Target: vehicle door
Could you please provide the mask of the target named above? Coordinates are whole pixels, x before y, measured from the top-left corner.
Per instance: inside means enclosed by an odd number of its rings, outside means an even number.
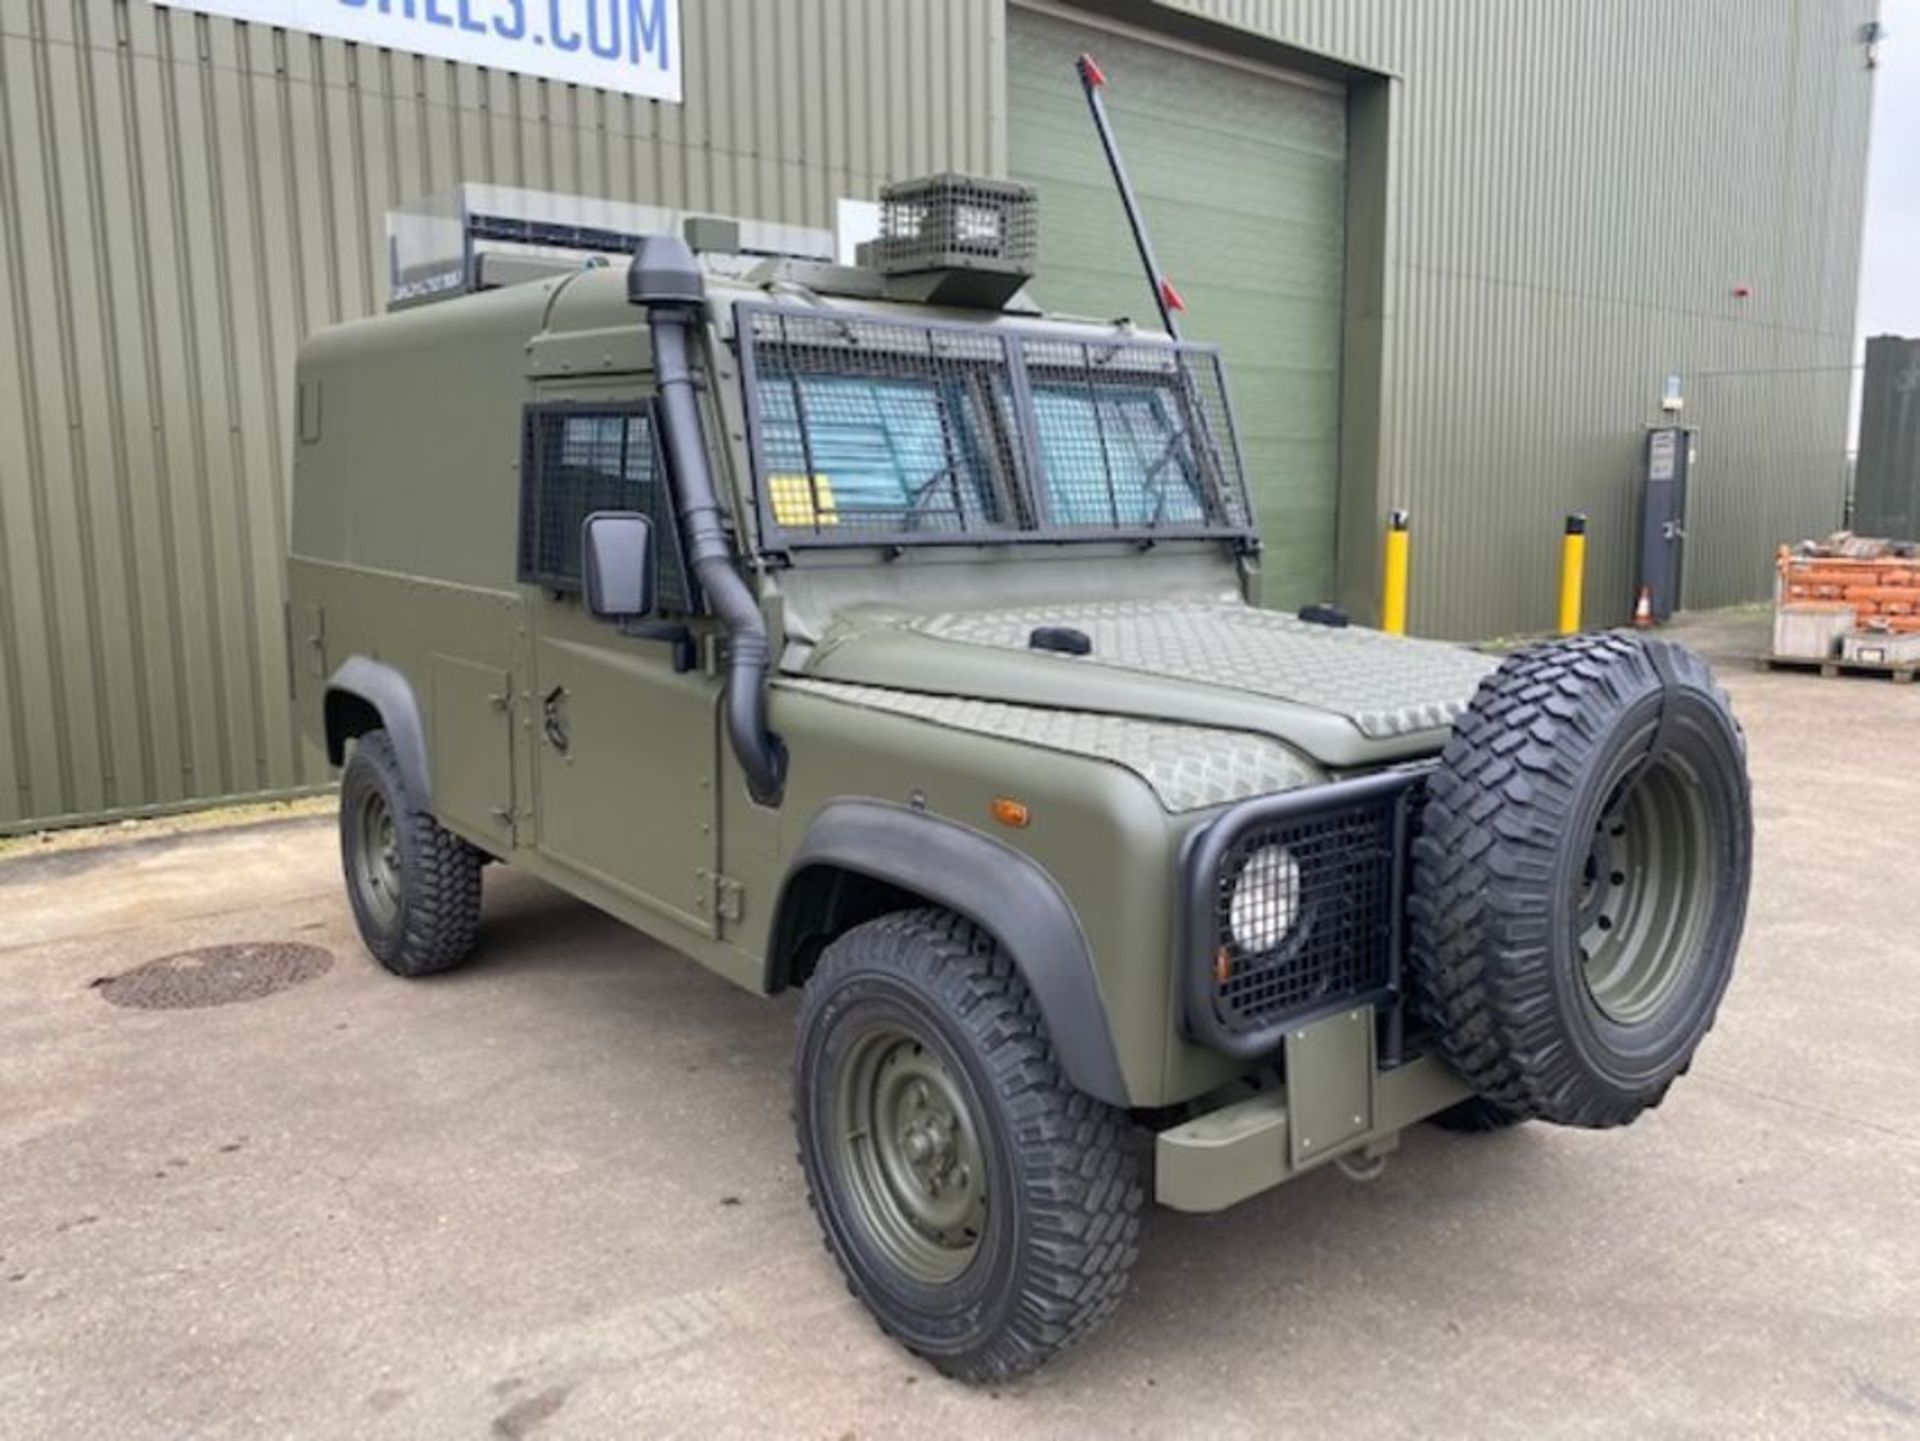
[[[589,881],[650,905],[682,924],[716,935],[713,896],[717,851],[718,680],[696,664],[697,600],[683,559],[652,402],[579,396],[541,400],[526,409],[519,574],[527,590],[532,625],[534,688],[531,696],[538,851]],[[657,613],[646,621],[616,626],[588,615],[581,597],[581,527],[586,516],[597,511],[636,511],[652,519]]]

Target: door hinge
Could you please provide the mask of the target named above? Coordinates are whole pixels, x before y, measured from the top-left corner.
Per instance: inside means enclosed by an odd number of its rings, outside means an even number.
[[[697,872],[696,906],[698,910],[710,912],[717,920],[733,923],[741,920],[744,913],[744,888],[738,880],[701,867]]]

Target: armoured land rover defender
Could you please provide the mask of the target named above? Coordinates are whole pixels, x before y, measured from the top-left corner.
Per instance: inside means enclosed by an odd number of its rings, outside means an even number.
[[[1751,832],[1742,738],[1701,661],[1669,643],[1604,633],[1539,646],[1504,659],[1253,605],[1258,547],[1220,355],[1140,328],[1033,314],[1019,287],[1034,217],[1017,187],[948,178],[895,191],[872,267],[694,251],[677,235],[646,235],[625,266],[519,267],[527,279],[327,331],[301,350],[290,588],[299,713],[343,774],[340,825],[347,894],[368,950],[401,977],[445,971],[475,952],[484,865],[519,865],[760,993],[801,988],[792,1088],[801,1164],[830,1251],[883,1328],[950,1375],[981,1381],[1033,1368],[1106,1317],[1126,1285],[1145,1194],[1179,1210],[1214,1211],[1325,1163],[1364,1175],[1422,1118],[1478,1130],[1530,1119],[1617,1126],[1659,1102],[1715,1016],[1744,922]]]

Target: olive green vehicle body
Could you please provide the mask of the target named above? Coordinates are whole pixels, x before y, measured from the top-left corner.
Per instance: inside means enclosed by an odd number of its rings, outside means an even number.
[[[589,268],[331,329],[299,355],[289,613],[297,713],[338,764],[346,738],[379,719],[413,758],[442,825],[487,852],[559,886],[749,989],[773,993],[799,977],[822,939],[805,931],[836,873],[889,864],[951,886],[928,897],[966,911],[1012,952],[1040,999],[1071,1079],[1109,1101],[1159,1116],[1157,1196],[1181,1209],[1214,1210],[1329,1158],[1381,1155],[1400,1129],[1467,1096],[1466,1087],[1429,1055],[1381,1068],[1371,1005],[1320,1016],[1284,1038],[1285,1085],[1237,1083],[1273,1071],[1193,1041],[1182,1023],[1183,851],[1195,832],[1250,798],[1431,758],[1491,662],[1453,647],[1318,626],[1255,608],[1256,558],[1216,540],[822,550],[768,560],[760,545],[732,308],[739,301],[1112,337],[1113,327],[994,311],[930,310],[863,294],[863,273],[790,263],[708,259],[703,423],[715,478],[774,645],[767,714],[789,760],[778,806],[753,801],[722,726],[720,634],[711,618],[692,617],[692,667],[676,671],[673,646],[594,620],[579,601],[517,579],[525,408],[533,404],[645,400],[652,392],[648,327],[617,270]],[[1012,859],[1037,905],[1051,893],[1081,941],[1083,977],[1035,976],[1036,930],[963,866],[944,868],[948,841],[967,857]],[[1046,621],[1087,629],[1096,645],[1084,658],[1028,650],[1026,628]],[[996,798],[1026,806],[1025,826],[997,822]],[[353,674],[384,676],[390,694],[352,684]]]

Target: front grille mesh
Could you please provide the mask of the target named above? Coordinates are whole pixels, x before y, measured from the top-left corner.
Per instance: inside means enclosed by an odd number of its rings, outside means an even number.
[[[1381,992],[1391,981],[1397,898],[1395,854],[1401,796],[1396,794],[1344,809],[1261,825],[1238,837],[1227,851],[1215,878],[1212,967],[1216,1013],[1225,1030],[1242,1033],[1259,1030],[1289,1017]],[[1259,945],[1263,933],[1285,924],[1287,934],[1276,944]],[[1244,876],[1247,889],[1236,904],[1235,893]]]

